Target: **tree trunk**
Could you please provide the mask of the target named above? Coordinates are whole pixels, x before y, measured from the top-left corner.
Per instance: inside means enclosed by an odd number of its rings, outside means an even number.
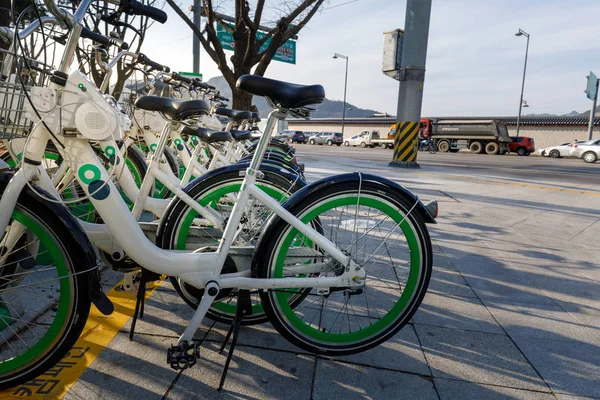
[[[128,78],[128,76],[119,75],[118,78],[113,90],[113,97],[118,100],[120,99],[124,86]]]
[[[10,0],[0,0],[0,26],[5,26],[5,27],[9,26],[10,20],[10,12],[9,12],[11,5]],[[0,49],[8,50],[9,44],[5,43],[4,41],[0,40]],[[0,61],[1,63],[1,56]]]
[[[240,90],[234,87],[233,90],[232,109],[237,110],[250,110],[252,106],[252,100],[253,96],[246,92]]]

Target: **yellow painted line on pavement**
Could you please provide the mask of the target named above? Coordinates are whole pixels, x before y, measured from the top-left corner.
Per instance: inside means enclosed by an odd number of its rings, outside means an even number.
[[[96,307],[92,306],[87,322],[81,335],[72,349],[53,367],[45,373],[34,379],[22,385],[0,392],[0,399],[41,399],[48,400],[60,399],[65,395],[102,351],[112,340],[132,316],[135,308],[136,298],[135,294],[116,290],[122,283],[121,281],[107,293],[115,307],[115,311],[109,316],[103,315]],[[150,296],[162,281],[148,283],[147,287],[146,298]]]

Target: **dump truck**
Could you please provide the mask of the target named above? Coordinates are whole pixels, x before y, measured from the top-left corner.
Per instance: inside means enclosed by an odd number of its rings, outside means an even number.
[[[425,138],[431,137],[437,144],[439,152],[457,152],[461,149],[468,149],[473,153],[486,153],[491,155],[508,153],[509,149],[508,144],[513,141],[509,136],[506,124],[495,120],[456,120],[450,119],[437,118],[433,119],[421,119],[420,124],[419,135]]]

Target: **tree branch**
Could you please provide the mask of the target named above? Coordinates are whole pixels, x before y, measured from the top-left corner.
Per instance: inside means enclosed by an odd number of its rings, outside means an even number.
[[[297,8],[288,15],[280,19],[276,26],[267,33],[258,43],[259,48],[271,37],[275,37],[276,33],[280,32],[282,37],[283,35],[282,28],[287,29],[292,22],[305,10],[311,5],[316,2],[318,3],[316,7],[318,7],[322,4],[324,0],[304,0]]]
[[[325,0],[306,0],[293,12],[287,17],[284,18],[289,21],[287,25],[288,28],[290,23],[301,13],[300,8],[309,3],[314,3],[313,7],[307,14],[293,29],[287,29],[285,33],[278,32],[273,37],[269,45],[264,51],[257,54],[253,61],[258,64],[254,74],[263,76],[272,59],[276,53],[278,48],[302,29],[314,15]],[[260,41],[258,46],[261,46]]]
[[[265,0],[258,0],[257,2],[256,9],[254,17],[254,24],[257,26],[259,26],[261,21],[263,9],[264,9]]]
[[[222,47],[218,40],[216,33],[213,26],[214,20],[214,13],[212,9],[212,2],[207,0],[207,7],[210,7],[206,13],[209,21],[205,26],[205,28],[208,38],[207,40],[198,28],[187,16],[173,0],[165,0],[169,5],[188,26],[193,32],[195,36],[199,39],[205,50],[218,66],[228,83],[233,82],[235,85],[233,71],[228,67],[226,57]],[[211,42],[214,48],[211,48]]]
[[[211,0],[206,0],[206,6],[204,7],[206,10],[206,15],[210,24],[214,23],[214,11]]]
[[[258,25],[253,22],[249,17],[250,9],[249,3],[246,1],[244,1],[245,10],[242,15],[245,23],[252,33],[255,34],[258,29]]]
[[[298,33],[312,18],[317,11],[319,7],[323,4],[324,0],[317,0],[315,5],[305,17],[292,29],[288,29],[287,34],[286,32],[284,43],[292,37],[298,34]]]
[[[217,16],[215,14],[215,21],[220,25],[228,32],[233,35],[235,31],[235,26],[233,29],[230,24],[226,22]]]

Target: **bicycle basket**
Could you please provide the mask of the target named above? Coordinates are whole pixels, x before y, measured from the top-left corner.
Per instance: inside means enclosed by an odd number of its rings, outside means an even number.
[[[41,64],[35,60],[27,59],[21,56],[17,56],[13,53],[0,49],[0,66],[9,63],[16,67],[11,68],[12,73],[8,76],[0,76],[0,140],[8,140],[26,137],[30,132],[33,127],[33,122],[26,118],[24,110],[25,104],[29,102],[25,90],[28,94],[32,86],[45,84],[49,73],[45,65]]]

